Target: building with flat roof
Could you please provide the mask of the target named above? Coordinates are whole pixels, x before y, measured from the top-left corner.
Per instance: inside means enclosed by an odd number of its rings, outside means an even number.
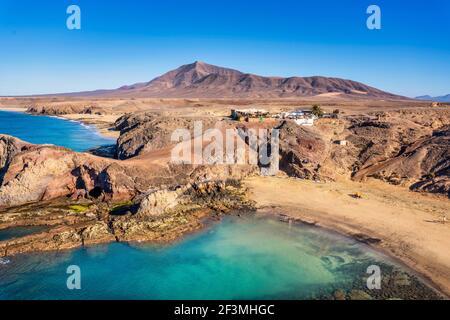
[[[262,109],[250,108],[248,109],[232,109],[231,112],[231,117],[235,120],[241,121],[241,120],[258,119],[268,117],[270,116],[270,113],[266,110]]]

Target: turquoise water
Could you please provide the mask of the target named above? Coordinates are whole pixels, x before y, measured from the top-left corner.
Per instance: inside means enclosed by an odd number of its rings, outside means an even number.
[[[309,299],[329,297],[337,289],[365,288],[366,270],[369,265],[393,266],[385,257],[354,241],[320,229],[306,226],[292,226],[272,219],[243,218],[229,217],[220,223],[216,223],[200,233],[189,236],[177,243],[163,246],[114,243],[69,251],[28,254],[0,259],[0,299]],[[50,117],[29,115],[21,113],[0,111],[0,133],[9,134],[33,143],[49,143],[63,146],[79,151],[102,145],[113,144],[114,140],[103,138],[93,130],[78,123]],[[66,285],[67,277],[66,270],[72,264],[81,268],[81,290],[69,291]],[[0,241],[22,236],[42,230],[30,228],[15,228],[0,231]],[[389,292],[397,292],[390,287]]]
[[[275,220],[249,217],[243,218],[229,217],[198,234],[192,235],[175,244],[162,246],[148,245],[132,245],[116,243],[57,253],[41,253],[10,257],[10,263],[0,266],[0,299],[309,299],[331,294],[338,288],[353,286],[355,281],[364,286],[367,266],[374,263],[387,263],[384,257],[353,241],[317,228],[305,226],[292,226]],[[78,265],[81,270],[81,290],[69,291],[66,286],[67,275],[66,270],[69,265]]]
[[[52,144],[69,148],[75,151],[85,151],[94,147],[115,144],[115,139],[104,137],[92,128],[86,126],[74,121],[65,120],[60,118],[45,116],[36,116],[24,113],[18,112],[0,111],[0,134],[5,134],[14,136],[31,143],[38,144]]]

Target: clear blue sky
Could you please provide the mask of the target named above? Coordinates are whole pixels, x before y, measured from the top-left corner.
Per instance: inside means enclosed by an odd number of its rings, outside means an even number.
[[[385,90],[408,96],[425,94],[438,95],[450,93],[450,0],[316,0],[257,0],[124,0],[120,1],[92,0],[0,0],[0,95],[11,95],[68,92],[118,87],[122,85],[149,80],[180,65],[199,60],[256,74],[276,76],[302,76],[319,75],[340,77],[360,81]],[[380,5],[382,12],[382,29],[374,32],[366,28],[366,9],[371,4]],[[78,4],[82,12],[82,30],[69,31],[66,27],[66,9],[71,4]]]

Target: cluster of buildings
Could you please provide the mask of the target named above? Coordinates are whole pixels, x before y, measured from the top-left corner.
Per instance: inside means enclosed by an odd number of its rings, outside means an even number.
[[[256,120],[260,120],[266,118],[270,118],[270,114],[267,110],[251,108],[252,109],[232,109],[231,111],[231,115],[232,119],[239,121],[244,121],[248,122]]]
[[[284,112],[278,115],[275,115],[279,118],[284,119],[290,119],[294,121],[297,125],[309,126],[313,126],[314,125],[314,121],[318,119],[318,117],[311,112],[313,111],[300,110],[296,110],[294,111],[288,112]]]
[[[300,109],[292,111],[272,114],[266,110],[262,109],[250,108],[252,109],[232,109],[231,115],[232,119],[237,121],[256,122],[262,122],[266,119],[270,118],[281,119],[288,119],[294,121],[297,125],[308,126],[313,126],[315,121],[319,118],[310,110],[304,110]],[[333,117],[333,115],[324,114],[324,117]]]

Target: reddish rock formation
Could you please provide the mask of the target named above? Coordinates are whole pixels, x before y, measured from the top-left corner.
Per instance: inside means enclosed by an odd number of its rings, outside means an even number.
[[[449,139],[450,113],[447,109],[438,111],[411,111],[380,113],[373,115],[379,119],[359,122],[355,120],[349,128],[350,134],[347,138],[351,144],[349,157],[354,159],[353,168],[353,179],[360,181],[368,177],[376,178],[393,184],[406,186],[417,191],[427,191],[449,195],[450,173],[450,144]]]
[[[324,177],[320,173],[321,166],[328,154],[329,145],[327,143],[320,135],[304,127],[299,126],[292,122],[284,122],[280,127],[280,154],[281,158],[280,163],[280,169],[287,173],[288,175],[298,177],[304,179],[310,179],[319,180]]]
[[[118,119],[115,124],[116,129],[121,131],[120,137],[117,142],[117,158],[122,160],[131,158],[141,154],[161,149],[174,144],[171,140],[172,133],[177,129],[188,129],[193,134],[194,123],[197,121],[202,123],[203,130],[210,128],[216,123],[217,119],[213,118],[172,117],[150,112],[141,112],[143,113],[129,114],[125,115]]]
[[[6,164],[1,168],[0,206],[13,206],[36,201],[43,201],[65,196],[69,196],[75,199],[81,197],[89,196],[95,198],[100,198],[118,200],[130,198],[135,195],[140,188],[147,188],[150,184],[143,171],[136,168],[124,165],[109,159],[100,158],[84,153],[77,153],[61,147],[27,144],[15,138],[1,136],[0,145],[10,151],[0,155],[1,162]]]
[[[31,202],[55,199],[61,197],[69,197],[75,200],[83,198],[117,201],[129,200],[154,188],[164,185],[184,184],[193,181],[213,179],[239,178],[254,172],[255,168],[248,166],[221,166],[209,167],[182,165],[172,165],[168,162],[163,165],[156,164],[145,159],[122,161],[98,157],[85,153],[77,153],[65,148],[52,146],[28,144],[16,138],[0,135],[0,163],[4,164],[0,170],[0,207],[16,206]]]

